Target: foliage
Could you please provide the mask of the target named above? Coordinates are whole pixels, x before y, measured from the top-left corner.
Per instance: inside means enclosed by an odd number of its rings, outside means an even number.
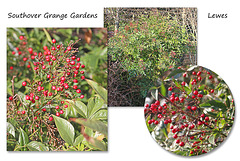
[[[167,16],[163,16],[158,13],[154,13],[150,12],[147,17],[145,14],[138,17],[138,21],[131,21],[126,24],[124,23],[120,24],[118,31],[116,31],[115,35],[110,38],[108,44],[108,54],[110,55],[111,61],[116,62],[120,62],[122,69],[127,72],[127,77],[124,81],[133,82],[140,87],[141,95],[143,97],[145,97],[149,88],[154,85],[157,85],[157,81],[159,81],[161,75],[162,75],[170,68],[177,66],[182,65],[184,57],[184,55],[191,54],[196,55],[196,47],[194,35],[187,31],[186,27],[181,24],[178,19],[169,15]]]
[[[235,107],[233,97],[226,83],[215,73],[205,68],[198,66],[194,66],[189,68],[181,68],[172,70],[166,77],[161,86],[152,91],[158,90],[156,95],[154,91],[152,94],[157,101],[150,105],[146,104],[144,112],[145,112],[146,123],[149,131],[155,140],[164,148],[174,153],[185,156],[191,156],[204,154],[212,150],[221,144],[226,138],[231,130],[234,119]]]
[[[106,130],[102,134],[101,127],[97,129],[91,129],[91,124],[95,124],[95,122],[101,122],[102,127],[106,129],[107,125],[107,100],[106,102],[107,95],[106,88],[106,50],[104,38],[105,30],[101,29],[44,29],[36,28],[32,29],[14,28],[9,28],[7,33],[8,45],[8,66],[7,89],[8,96],[7,109],[7,151],[14,151],[86,151],[107,150],[107,143]],[[87,125],[84,125],[80,123],[70,122],[71,120],[83,118],[93,121]],[[86,42],[78,41],[82,36]],[[86,77],[91,79],[84,79]]]

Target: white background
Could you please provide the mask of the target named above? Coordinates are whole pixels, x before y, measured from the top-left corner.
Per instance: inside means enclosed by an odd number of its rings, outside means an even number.
[[[235,123],[232,131],[229,137],[223,145],[206,155],[188,158],[175,155],[166,151],[155,143],[148,131],[146,127],[143,112],[143,108],[128,108],[124,107],[120,108],[109,108],[109,152],[12,152],[6,152],[6,128],[5,124],[6,120],[6,27],[103,27],[103,7],[198,7],[198,64],[213,70],[223,78],[229,86],[235,99],[236,107],[240,106],[240,88],[239,83],[240,78],[239,47],[240,47],[239,18],[240,14],[239,9],[238,0],[120,0],[116,1],[112,0],[97,0],[73,1],[69,0],[65,1],[59,1],[46,0],[36,1],[32,0],[27,1],[23,0],[17,1],[2,1],[1,7],[0,44],[0,60],[1,80],[0,78],[1,92],[0,101],[2,106],[0,108],[0,152],[1,160],[24,160],[28,161],[53,160],[59,161],[68,160],[84,160],[93,161],[91,160],[106,161],[115,160],[119,161],[126,160],[166,160],[170,161],[175,160],[181,161],[194,159],[207,161],[220,160],[236,160],[238,158],[239,148],[240,124],[238,118],[239,112],[238,108],[236,111]],[[62,21],[58,20],[42,20],[25,19],[21,20],[11,19],[7,19],[7,13],[11,12],[18,13],[24,12],[29,13],[43,13],[47,12],[56,13],[70,13],[72,12],[81,13],[86,11],[92,13],[98,13],[99,19],[89,19],[85,20],[81,19],[76,20],[68,19]],[[228,19],[207,19],[208,13],[228,13]]]

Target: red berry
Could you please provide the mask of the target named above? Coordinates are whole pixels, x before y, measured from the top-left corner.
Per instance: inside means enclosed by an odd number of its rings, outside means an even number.
[[[84,97],[84,95],[81,95],[80,98],[83,99]]]
[[[196,95],[198,94],[198,91],[194,91],[193,94]]]
[[[164,124],[168,124],[168,120],[164,120]]]
[[[58,112],[56,112],[56,116],[60,116],[60,113]]]
[[[213,78],[211,74],[209,77],[209,79],[212,79]]]
[[[214,93],[214,89],[211,89],[210,92],[213,93]]]
[[[46,108],[43,108],[42,111],[45,112],[46,110]]]
[[[190,154],[193,154],[195,152],[191,151],[190,150]]]
[[[187,74],[185,73],[183,73],[183,77],[186,77]]]
[[[175,115],[177,113],[174,111],[172,111],[172,115]]]
[[[52,43],[56,43],[56,40],[54,39],[52,39]]]
[[[148,120],[148,124],[152,124],[152,120]]]
[[[33,53],[33,49],[32,48],[28,48],[29,53],[32,54]]]
[[[185,144],[186,143],[182,142],[179,144],[181,147],[185,145]]]
[[[197,76],[200,76],[201,75],[201,71],[200,70],[197,74]]]
[[[22,35],[18,37],[20,38],[18,39],[23,40],[24,37]]]
[[[34,118],[36,121],[37,117],[37,116],[35,116]]]
[[[81,79],[84,80],[85,78],[85,76],[81,76]]]
[[[11,95],[9,98],[10,101],[14,99],[13,98]]]
[[[201,114],[202,119],[204,116],[205,118],[205,114]]]
[[[169,87],[168,90],[171,91],[172,91],[172,87]]]
[[[80,58],[77,58],[77,61],[80,61]]]
[[[56,86],[52,86],[52,90],[56,90]]]
[[[193,70],[192,75],[196,75],[196,72],[194,71]]]
[[[60,110],[60,114],[63,114],[65,112],[62,110]]]
[[[176,141],[177,144],[181,142],[180,141],[179,139],[177,140]]]
[[[198,80],[199,81],[203,80],[202,79],[199,75]]]
[[[26,86],[27,83],[24,81],[23,83],[22,81],[22,86]]]
[[[180,84],[184,86],[185,86],[186,83],[184,81]]]
[[[61,77],[61,81],[65,81],[65,77]]]
[[[157,100],[155,103],[155,105],[158,105],[156,106],[160,105],[160,101]]]
[[[36,98],[34,99],[39,100],[39,97],[37,96],[34,97]]]
[[[53,119],[53,117],[49,117],[49,121],[52,121]]]
[[[82,68],[85,68],[85,65],[81,65]]]
[[[156,119],[156,121],[154,121],[154,124],[157,125],[159,123]]]
[[[205,121],[209,121],[209,117],[205,117]]]
[[[188,108],[190,111],[191,107],[192,106],[187,106],[187,110]]]
[[[173,137],[175,139],[178,137],[177,134],[174,134]]]
[[[22,114],[25,114],[25,111],[22,111]]]
[[[70,45],[69,47],[68,45],[67,50],[70,51],[71,49]]]
[[[192,106],[192,108],[190,108],[194,111],[198,109],[197,108],[196,106]]]
[[[183,117],[182,115],[182,119],[186,119],[186,118],[185,114]]]
[[[194,138],[194,136],[190,136],[190,139],[193,140]]]

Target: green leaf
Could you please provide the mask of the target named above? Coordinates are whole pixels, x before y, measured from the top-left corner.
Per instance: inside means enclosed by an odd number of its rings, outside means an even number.
[[[62,118],[58,117],[54,115],[53,116],[53,117],[55,121],[55,123],[60,134],[60,135],[64,141],[71,145],[73,145],[74,137],[75,133],[74,132],[74,128],[72,124],[66,120]]]
[[[73,146],[76,146],[82,142],[84,138],[83,135],[79,135],[75,140]]]
[[[90,145],[91,144],[95,147],[102,151],[107,151],[107,146],[100,141],[94,138],[92,138],[94,139],[90,141]]]
[[[87,118],[87,111],[88,111],[87,107],[83,102],[79,101],[78,101],[67,100],[71,105],[74,109],[75,107],[75,109],[82,117]]]
[[[166,96],[166,89],[163,82],[161,84],[161,94],[164,96]]]
[[[215,145],[215,135],[213,133],[211,136],[210,134],[209,140],[208,138],[209,143],[212,143],[210,144]]]
[[[51,37],[45,28],[43,28],[43,30],[46,36],[48,41],[51,43],[52,43],[52,38]]]
[[[13,125],[11,123],[7,122],[7,133],[8,133],[15,137],[15,129]]]
[[[87,79],[86,78],[87,83],[92,87],[97,94],[99,94],[99,95],[105,102],[106,104],[107,102],[107,90],[101,86],[97,83],[91,80]]]
[[[205,106],[203,107],[209,107],[213,106],[214,107],[226,109],[226,105],[222,102],[217,100],[212,100],[208,101],[199,105],[201,107]]]
[[[94,115],[95,114],[102,108],[106,108],[107,107],[103,105],[105,105],[103,99],[101,99],[98,97],[91,97],[88,102],[88,106],[87,104],[88,107],[87,114],[88,112],[87,117],[91,119]]]
[[[71,121],[73,121],[89,128],[95,131],[97,131],[105,135],[106,139],[108,136],[108,129],[107,125],[105,125],[102,121],[94,120],[87,119],[77,118],[71,118]]]
[[[31,142],[27,144],[27,148],[31,151],[48,151],[48,149],[45,145],[40,142],[34,141]]]
[[[29,139],[27,133],[21,128],[20,127],[19,134],[19,141],[18,141],[20,145],[20,146],[24,146],[28,144],[29,143]]]

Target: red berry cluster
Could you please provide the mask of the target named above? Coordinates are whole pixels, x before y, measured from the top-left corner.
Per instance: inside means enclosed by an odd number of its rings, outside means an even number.
[[[163,96],[160,92],[159,95],[160,99],[162,102],[161,104],[158,100],[151,104],[146,104],[144,110],[146,118],[150,117],[147,123],[151,126],[156,126],[161,123],[167,128],[170,136],[176,141],[171,144],[181,147],[185,147],[188,143],[187,147],[191,147],[190,154],[195,155],[206,153],[211,149],[209,148],[211,144],[209,141],[210,133],[215,129],[217,129],[216,124],[218,120],[211,116],[202,108],[201,108],[205,101],[210,99],[215,98],[215,91],[211,87],[217,88],[219,83],[216,74],[212,74],[204,68],[200,68],[199,71],[194,70],[190,72],[191,71],[185,71],[182,75],[183,80],[179,82],[175,80],[172,80],[168,89],[168,96]],[[215,111],[213,108],[209,111],[218,113],[218,111]]]
[[[32,47],[28,49],[29,54],[33,62],[34,70],[36,74],[33,80],[23,81],[21,85],[29,90],[29,94],[25,95],[25,100],[26,104],[23,106],[25,110],[17,111],[17,114],[28,114],[32,111],[34,111],[33,119],[37,120],[39,116],[48,116],[50,121],[54,120],[50,115],[53,111],[57,117],[64,113],[64,109],[68,107],[68,102],[62,101],[66,98],[67,99],[79,98],[83,99],[84,97],[80,88],[79,82],[85,80],[84,71],[85,65],[80,63],[80,58],[75,55],[77,49],[73,48],[73,44],[69,44],[66,48],[63,44],[56,44],[56,40],[54,38],[52,41],[53,45],[50,49],[46,46],[43,47],[43,52],[35,52]],[[13,96],[9,96],[9,101],[13,101]],[[51,104],[57,105],[54,107],[56,109],[52,108]],[[24,37],[20,36],[20,40],[24,40]],[[43,113],[47,113],[46,115]]]

